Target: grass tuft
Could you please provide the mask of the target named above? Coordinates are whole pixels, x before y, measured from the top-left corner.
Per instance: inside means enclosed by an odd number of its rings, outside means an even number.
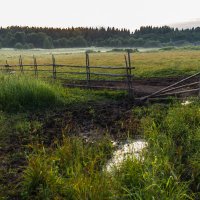
[[[45,108],[57,105],[60,105],[64,103],[63,98],[64,94],[63,90],[61,90],[59,86],[54,86],[39,80],[32,79],[28,77],[20,76],[22,77],[4,75],[0,75],[0,110],[7,111],[13,111],[27,109],[38,109]]]

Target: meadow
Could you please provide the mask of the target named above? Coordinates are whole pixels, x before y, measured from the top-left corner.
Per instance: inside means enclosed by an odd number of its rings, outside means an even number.
[[[191,103],[183,106],[179,100],[172,99],[167,103],[145,103],[138,106],[133,100],[128,98],[125,92],[108,91],[104,90],[100,91],[65,88],[58,83],[45,82],[41,79],[35,79],[28,76],[20,76],[16,74],[0,74],[0,81],[0,199],[28,199],[43,200],[47,199],[58,200],[81,200],[128,199],[141,200],[164,199],[175,200],[184,199],[195,200],[200,198],[200,103],[198,98],[188,99]],[[132,64],[136,66],[135,73],[137,77],[159,77],[183,75],[187,75],[198,71],[199,51],[184,51],[175,50],[140,53],[132,54]],[[118,143],[137,140],[139,138],[145,140],[148,145],[141,152],[138,160],[134,155],[130,155],[123,162],[120,167],[114,167],[112,171],[106,171],[105,167],[118,147]],[[91,65],[110,65],[123,66],[123,53],[115,53],[91,53]],[[56,54],[57,63],[84,65],[84,54]],[[10,64],[18,63],[18,51],[16,55],[12,54],[1,55],[0,60],[2,64],[6,58]],[[51,63],[51,55],[37,54],[38,63]],[[24,62],[31,63],[32,55],[28,52],[24,56]]]
[[[184,76],[192,74],[199,70],[200,52],[199,50],[183,49],[173,49],[168,51],[164,50],[150,50],[146,52],[140,52],[132,53],[131,58],[132,66],[136,67],[133,73],[136,78],[155,77]],[[4,65],[7,59],[9,65],[15,65],[19,63],[19,56],[22,55],[24,65],[33,64],[33,54],[37,59],[37,63],[42,65],[43,64],[52,64],[52,59],[51,55],[55,54],[56,64],[78,65],[83,66],[83,69],[76,69],[70,68],[68,69],[60,67],[57,70],[57,72],[70,71],[85,72],[85,55],[83,52],[79,53],[73,52],[72,50],[66,53],[65,51],[62,52],[54,50],[44,51],[37,51],[29,50],[25,51],[5,50],[1,50],[0,61],[0,65]],[[127,54],[124,52],[104,52],[100,53],[90,53],[90,66],[110,66],[125,67],[124,54]],[[59,74],[56,76],[64,78],[85,79],[85,75],[71,75],[67,74],[63,75]],[[107,73],[125,74],[125,70],[106,70]],[[41,76],[52,76],[52,72],[46,73],[40,72]],[[52,70],[52,67],[37,67],[39,69]],[[91,72],[106,72],[104,71],[97,69],[91,69]],[[94,76],[90,78],[96,79],[98,77]],[[26,67],[26,69],[32,69],[34,68]],[[34,75],[34,72],[30,73],[30,74]]]

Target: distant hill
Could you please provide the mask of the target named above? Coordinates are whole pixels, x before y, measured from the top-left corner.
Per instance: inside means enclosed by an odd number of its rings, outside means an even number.
[[[169,26],[174,28],[183,29],[188,29],[189,27],[189,29],[193,28],[200,27],[200,19],[195,20],[186,22],[183,22],[171,24]]]

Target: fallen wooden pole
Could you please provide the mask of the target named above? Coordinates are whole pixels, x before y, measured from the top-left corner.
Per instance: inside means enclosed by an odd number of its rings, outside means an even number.
[[[153,93],[150,95],[140,98],[141,101],[147,100],[149,98],[157,95],[158,94],[159,94],[164,91],[168,89],[181,83],[194,77],[200,74],[200,72],[197,73],[186,78],[181,80],[182,81],[179,81],[173,84],[162,89],[158,91]]]
[[[193,86],[199,84],[199,82],[195,82],[193,83],[187,84],[176,87],[166,90],[165,90],[162,92],[160,93],[164,93],[172,91],[177,89],[181,89],[181,88]]]
[[[187,93],[199,91],[200,88],[196,88],[198,89],[194,89],[182,91],[170,93],[161,94],[154,96],[156,97],[165,96],[169,96],[174,95]]]

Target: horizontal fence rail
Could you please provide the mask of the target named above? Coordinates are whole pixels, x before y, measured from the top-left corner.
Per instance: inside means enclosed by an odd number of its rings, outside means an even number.
[[[89,68],[94,69],[118,69],[116,70],[121,69],[135,69],[135,67],[118,67],[102,66],[89,66]],[[57,68],[58,67],[74,68],[83,68],[86,66],[80,65],[81,66],[71,65],[55,64]],[[0,65],[0,67],[9,67],[13,68],[15,67],[19,67],[22,65]],[[39,67],[52,67],[52,64],[39,64],[41,65],[36,65]],[[26,64],[22,66],[26,67],[34,67],[34,65],[32,64]]]

